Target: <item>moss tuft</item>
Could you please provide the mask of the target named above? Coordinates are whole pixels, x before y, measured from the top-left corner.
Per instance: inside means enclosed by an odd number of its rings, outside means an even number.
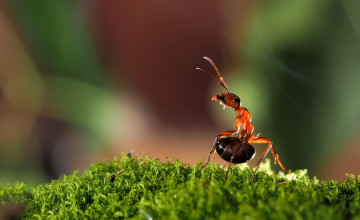
[[[144,219],[280,219],[336,219],[360,217],[360,178],[350,174],[345,182],[327,181],[319,181],[314,178],[309,178],[305,170],[300,170],[290,174],[279,173],[275,174],[270,168],[270,160],[266,161],[256,175],[255,182],[251,184],[253,170],[244,165],[233,166],[229,174],[228,181],[225,181],[225,171],[221,166],[212,164],[200,171],[200,163],[190,166],[184,165],[181,161],[177,160],[161,163],[156,159],[145,157],[145,159],[123,157],[107,162],[93,163],[82,175],[75,171],[72,175],[64,175],[48,184],[43,184],[31,187],[24,183],[19,183],[0,187],[0,201],[2,205],[13,202],[27,204],[24,218],[57,219],[121,219],[125,218]]]

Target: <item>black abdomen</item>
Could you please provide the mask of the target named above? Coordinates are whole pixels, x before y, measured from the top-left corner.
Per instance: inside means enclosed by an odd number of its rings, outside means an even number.
[[[227,137],[219,138],[217,137],[214,142],[215,148],[217,152],[220,156],[223,159],[228,162],[230,162],[232,156],[234,157],[232,163],[236,164],[243,163],[244,163],[249,160],[252,159],[255,154],[255,150],[253,146],[251,144],[243,142],[237,137]]]

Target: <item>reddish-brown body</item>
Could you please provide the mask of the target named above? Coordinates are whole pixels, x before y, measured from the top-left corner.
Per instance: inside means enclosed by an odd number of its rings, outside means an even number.
[[[233,130],[223,131],[218,134],[210,151],[207,163],[203,167],[207,166],[210,161],[212,153],[214,158],[216,152],[218,152],[223,159],[229,162],[229,167],[225,177],[227,180],[227,177],[231,163],[234,163],[234,160],[247,162],[245,161],[252,159],[252,154],[250,159],[245,156],[238,156],[241,155],[245,155],[250,154],[252,146],[249,143],[264,143],[269,145],[257,163],[252,180],[253,181],[259,165],[270,150],[274,156],[275,162],[278,162],[283,171],[290,173],[291,171],[286,170],[282,164],[272,145],[272,141],[264,137],[259,137],[259,135],[253,135],[254,127],[251,121],[251,116],[249,112],[246,108],[242,107],[240,99],[237,95],[230,93],[228,87],[215,64],[210,58],[204,57],[205,60],[209,61],[216,71],[219,79],[205,69],[201,68],[196,68],[207,73],[215,80],[227,90],[227,93],[223,93],[220,95],[214,95],[211,100],[217,100],[225,106],[235,109],[236,116]],[[221,148],[221,153],[219,153],[219,148]],[[221,145],[226,147],[222,149]],[[253,153],[255,154],[255,149]]]

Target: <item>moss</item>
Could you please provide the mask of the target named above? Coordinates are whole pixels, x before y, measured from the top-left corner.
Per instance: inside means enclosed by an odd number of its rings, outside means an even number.
[[[147,158],[143,159],[123,157],[107,162],[93,163],[82,175],[75,171],[72,175],[64,175],[59,179],[47,184],[43,184],[31,187],[24,183],[19,183],[0,187],[0,200],[2,205],[11,201],[28,204],[23,218],[58,219],[122,219],[126,218],[143,219],[308,219],[338,219],[360,217],[360,197],[359,193],[360,185],[359,179],[350,174],[345,182],[327,181],[319,181],[314,178],[310,178],[303,169],[291,174],[280,173],[275,175],[270,169],[270,160],[263,164],[256,177],[255,182],[251,185],[252,170],[245,165],[233,166],[230,171],[228,181],[224,181],[225,171],[220,165],[212,164],[200,171],[200,163],[192,166],[187,166],[178,160],[161,163],[156,159]]]

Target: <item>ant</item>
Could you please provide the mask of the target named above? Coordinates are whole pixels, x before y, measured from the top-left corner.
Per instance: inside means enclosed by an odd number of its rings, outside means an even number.
[[[275,160],[283,170],[288,173],[291,173],[291,171],[286,170],[280,160],[273,147],[273,142],[265,137],[260,137],[259,134],[253,135],[254,127],[251,121],[251,116],[248,110],[241,106],[241,102],[238,96],[230,92],[228,87],[214,62],[209,57],[202,57],[212,65],[220,79],[218,79],[206,69],[196,67],[197,70],[203,71],[211,76],[215,81],[226,89],[227,93],[223,93],[220,95],[216,95],[212,96],[211,100],[218,100],[225,107],[235,108],[236,115],[234,129],[220,132],[216,137],[209,153],[208,160],[206,164],[202,168],[206,167],[209,164],[211,157],[214,158],[216,151],[220,156],[220,157],[229,163],[225,178],[226,181],[232,163],[237,164],[246,162],[252,159],[255,154],[255,148],[250,144],[261,143],[268,144],[268,146],[257,163],[251,182],[254,182],[255,175],[260,164],[270,150],[271,150]]]

